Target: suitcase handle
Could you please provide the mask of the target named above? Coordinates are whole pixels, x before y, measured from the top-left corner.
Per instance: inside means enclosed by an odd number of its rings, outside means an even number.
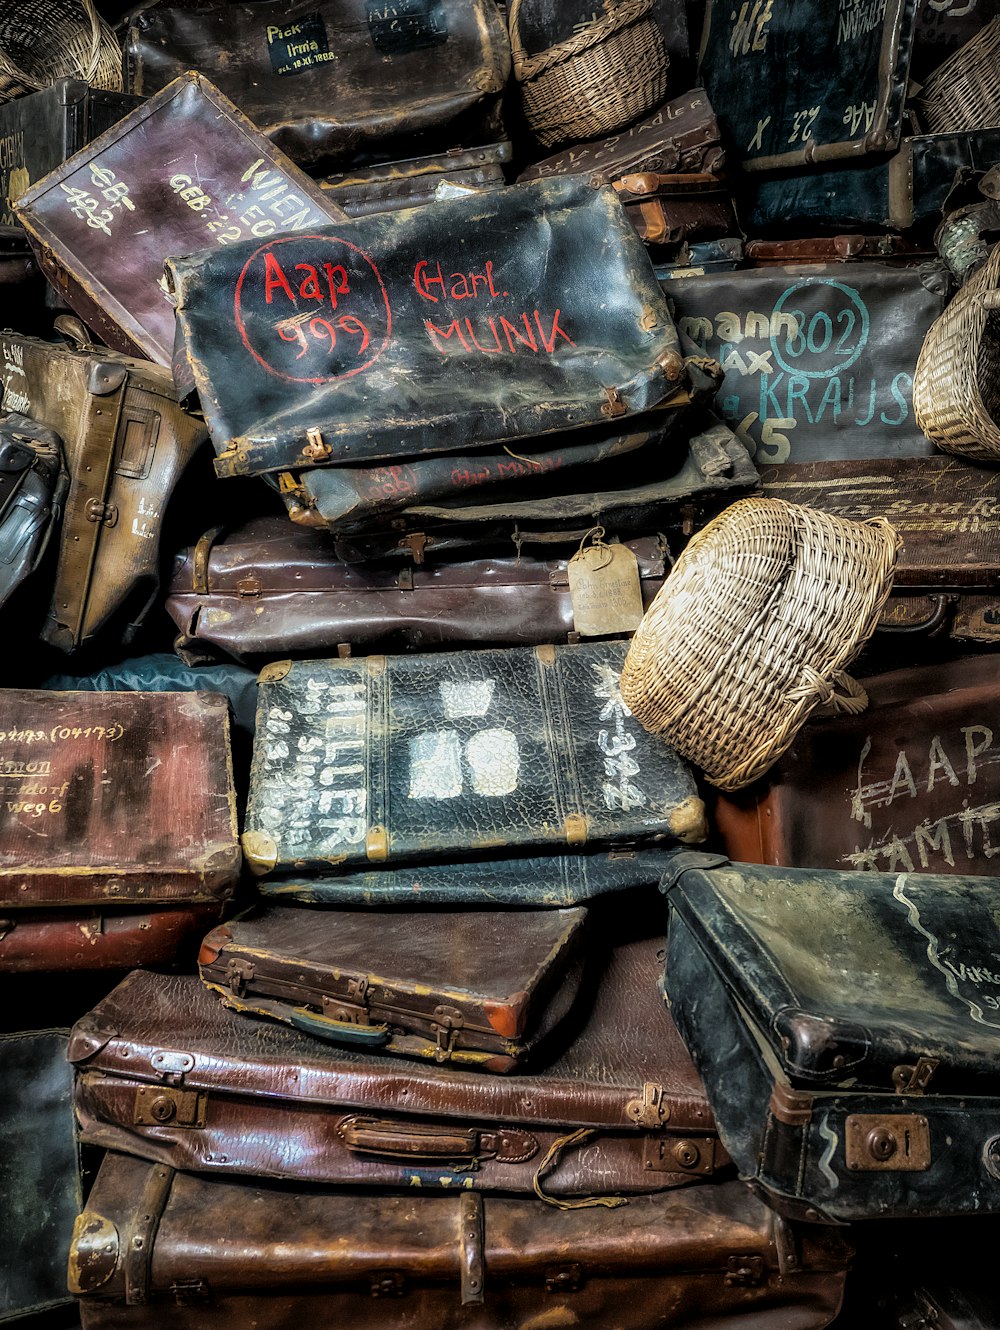
[[[363,1026],[344,1021],[338,1021],[312,1012],[305,1008],[293,1008],[288,1016],[292,1026],[301,1031],[332,1042],[371,1047],[381,1047],[389,1042],[391,1035],[389,1027],[385,1025]]]
[[[538,1153],[538,1141],[532,1134],[520,1128],[451,1128],[417,1124],[404,1125],[388,1120],[352,1115],[339,1123],[338,1134],[347,1148],[357,1153],[398,1159],[455,1160],[497,1159],[507,1163],[527,1162]]]

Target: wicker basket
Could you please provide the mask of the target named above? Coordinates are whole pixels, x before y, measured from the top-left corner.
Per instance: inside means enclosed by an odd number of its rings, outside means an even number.
[[[803,722],[819,707],[858,713],[867,706],[867,694],[841,671],[873,631],[888,596],[901,542],[896,530],[882,517],[861,524],[777,499],[753,497],[732,505],[691,540],[645,615],[628,652],[621,679],[621,696],[644,728],[664,737],[678,752],[702,768],[709,780],[723,790],[740,790],[768,770],[793,741]]]
[[[95,87],[115,91],[122,90],[122,52],[111,30],[98,15],[93,0],[0,0],[0,102],[49,87],[59,78],[70,76],[82,78]]]
[[[994,246],[986,263],[963,287],[927,332],[915,369],[912,396],[916,421],[927,437],[943,451],[982,461],[1000,462],[1000,252],[1000,245]]]
[[[923,87],[919,103],[928,131],[935,133],[966,132],[1000,125],[1000,18],[996,18],[986,25],[970,40],[934,71]]]
[[[654,0],[604,0],[605,15],[570,38],[538,54],[526,54],[520,32],[519,17],[522,0],[511,0],[508,13],[515,77],[520,87],[525,116],[539,142],[546,147],[605,136],[638,120],[664,100],[667,90],[668,54],[659,28],[651,16]]]

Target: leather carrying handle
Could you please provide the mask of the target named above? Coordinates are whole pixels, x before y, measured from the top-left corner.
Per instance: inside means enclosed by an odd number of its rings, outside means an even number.
[[[414,1127],[404,1127],[392,1122],[375,1119],[348,1118],[338,1127],[338,1132],[347,1149],[361,1154],[382,1156],[395,1159],[474,1159],[479,1153],[478,1131],[472,1129],[433,1129]]]
[[[372,1048],[385,1046],[391,1038],[389,1027],[384,1025],[362,1026],[349,1022],[337,1021],[302,1008],[292,1008],[289,1012],[288,1019],[292,1026],[301,1031],[334,1043]]]

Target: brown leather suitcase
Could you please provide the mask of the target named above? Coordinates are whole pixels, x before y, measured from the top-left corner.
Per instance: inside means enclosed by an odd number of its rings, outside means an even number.
[[[311,907],[272,905],[217,927],[204,939],[199,956],[200,979],[230,1010],[281,1022],[328,1042],[498,1073],[515,1071],[568,1014],[578,986],[586,908],[556,910],[317,911]]]
[[[627,173],[648,171],[666,173],[707,172],[719,177],[725,164],[718,123],[703,87],[665,103],[646,119],[610,137],[564,148],[559,152],[527,167],[518,178],[519,182],[571,174],[587,174],[608,184]]]
[[[126,80],[131,91],[154,94],[187,69],[207,74],[288,156],[313,168],[324,163],[394,157],[494,141],[500,128],[500,100],[510,68],[509,42],[494,0],[394,0],[255,0],[251,3],[168,2],[146,5],[131,15],[124,41]]]
[[[501,188],[505,185],[504,165],[512,160],[512,145],[505,141],[480,147],[454,148],[442,153],[361,167],[329,175],[320,181],[321,188],[351,217],[418,206],[433,201],[439,184],[481,190]]]
[[[165,258],[251,238],[312,230],[344,216],[338,207],[242,115],[232,103],[200,75],[187,72],[27,190],[16,200],[14,212],[28,233],[42,269],[67,302],[107,345],[125,354],[146,357],[163,366],[171,365],[175,336],[175,315],[162,282]]]
[[[151,966],[193,965],[203,936],[219,920],[225,908],[225,901],[189,906],[171,906],[162,909],[110,908],[98,903],[90,908],[72,910],[10,910],[0,905],[0,973],[17,974],[63,972],[85,970],[128,971],[142,965]]]
[[[864,260],[887,262],[898,260],[905,264],[920,258],[933,258],[934,248],[895,234],[887,233],[878,235],[851,234],[791,240],[750,240],[744,246],[744,256],[748,267],[765,267],[804,263],[845,263]]]
[[[714,810],[717,828],[728,855],[734,860],[787,867],[857,869],[872,871],[994,874],[1000,837],[1000,698],[995,657],[985,656],[901,670],[863,681],[870,703],[863,714],[809,722],[769,775],[746,791],[719,797]]]
[[[230,756],[227,702],[218,694],[93,693],[4,690],[0,692],[0,776],[4,786],[0,811],[0,969],[10,952],[12,968],[25,968],[32,954],[41,962],[33,968],[98,968],[146,955],[137,941],[147,932],[150,953],[162,957],[165,934],[178,935],[165,918],[154,927],[129,915],[131,908],[156,913],[181,908],[180,928],[218,912],[236,885],[240,865]]]
[[[937,451],[933,456],[873,458],[870,454],[862,460],[805,462],[762,467],[763,493],[860,521],[883,514],[903,536],[903,546],[895,572],[892,592],[880,619],[879,634],[885,642],[889,633],[947,637],[959,643],[995,643],[1000,641],[1000,472]]]
[[[656,989],[662,972],[663,907],[657,898],[645,910],[653,936],[626,939],[606,954],[607,931],[596,930],[592,969],[573,1020],[550,1061],[531,1075],[489,1077],[448,1064],[428,1065],[323,1043],[286,1026],[250,1020],[228,1010],[194,977],[134,973],[75,1026],[68,1055],[77,1068],[76,1105],[84,1142],[185,1170],[226,1176],[250,1175],[305,1183],[456,1190],[465,1188],[566,1197],[656,1191],[719,1175],[727,1166],[698,1076]]]
[[[416,1191],[386,1197],[327,1190],[300,1191],[175,1173],[168,1167],[108,1154],[74,1233],[70,1262],[70,1289],[79,1295],[83,1329],[198,1330],[222,1324],[277,1330],[299,1325],[318,1330],[526,1330],[550,1326],[591,1326],[598,1330],[642,1330],[670,1324],[723,1330],[822,1330],[839,1311],[851,1250],[839,1230],[815,1226],[793,1230],[736,1181],[677,1194],[641,1197],[614,1209],[553,1209],[535,1198],[484,1198],[473,1191],[439,1197]]]
[[[650,247],[658,248],[667,245],[678,245],[686,241],[716,239],[735,235],[739,230],[728,188],[715,176],[709,173],[671,174],[646,171],[629,173],[615,179],[613,185],[641,239]]]
[[[337,559],[332,540],[323,532],[296,527],[281,517],[259,518],[226,535],[215,527],[177,557],[165,607],[179,629],[177,650],[192,655],[219,650],[237,659],[381,648],[423,650],[475,641],[483,645],[534,645],[565,640],[576,630],[567,570],[568,557],[547,557],[544,547],[526,548],[519,556],[432,561],[401,569],[397,564],[346,564]],[[648,606],[667,573],[666,542],[652,534],[626,543],[637,559],[643,604]]]
[[[55,584],[43,639],[65,651],[72,651],[102,632],[127,642],[148,612],[159,588],[161,528],[166,507],[176,482],[207,435],[201,423],[180,408],[169,373],[159,367],[86,344],[76,348],[0,331],[0,381],[5,409],[19,411],[54,432],[62,439],[71,482],[64,506]]]

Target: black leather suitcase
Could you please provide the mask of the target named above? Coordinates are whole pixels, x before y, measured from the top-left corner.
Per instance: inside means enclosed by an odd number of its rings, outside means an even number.
[[[350,218],[418,206],[433,201],[439,186],[467,189],[484,190],[503,188],[506,183],[504,168],[512,159],[512,145],[506,141],[477,147],[451,148],[448,152],[360,167],[328,175],[320,181],[321,187]]]
[[[762,171],[800,163],[811,165],[885,150],[898,145],[918,0],[885,0],[878,4],[842,3],[834,6],[827,0],[707,0],[699,74],[738,158],[745,170]]]
[[[841,1306],[851,1249],[838,1232],[791,1230],[737,1182],[639,1198],[618,1209],[554,1209],[535,1198],[483,1197],[477,1193],[374,1195],[347,1190],[281,1188],[252,1182],[208,1179],[109,1154],[75,1229],[71,1259],[71,1289],[79,1295],[83,1330],[201,1330],[226,1323],[278,1330],[298,1325],[321,1330],[499,1330],[548,1324],[638,1330],[671,1322],[682,1308],[685,1323],[725,1330],[823,1330]]]
[[[167,262],[168,276],[176,297],[179,332],[218,455],[215,470],[223,477],[462,452],[615,421],[662,406],[690,403],[690,377],[673,324],[643,247],[613,190],[574,176],[442,201],[402,213],[372,214],[303,236],[237,244]],[[392,405],[373,414],[370,403],[376,397]]]
[[[790,869],[733,864],[721,856],[679,851],[663,882],[670,909],[664,983],[669,1006],[706,1085],[721,1137],[743,1178],[783,1213],[816,1222],[991,1214],[1000,1212],[1000,1118],[996,1108],[1000,1062],[1000,943],[994,878]]]
[[[55,433],[16,412],[0,410],[0,607],[4,604],[16,587],[37,568],[43,557],[54,527],[60,519],[68,485],[61,442]]]
[[[619,678],[627,643],[610,642],[575,646],[274,663],[260,675],[257,728],[243,843],[250,868],[259,875],[294,872],[314,875],[374,863],[390,864],[515,853],[581,850],[587,846],[614,848],[670,840],[699,841],[705,834],[703,810],[691,772],[670,748],[641,729],[620,699]]]
[[[69,1053],[77,1071],[75,1102],[84,1142],[190,1172],[230,1179],[251,1176],[304,1184],[455,1191],[478,1190],[557,1198],[642,1194],[725,1177],[732,1169],[715,1131],[703,1088],[655,985],[662,968],[663,900],[656,893],[628,916],[615,912],[594,931],[582,988],[568,1023],[557,1029],[532,1072],[490,1077],[453,1061],[421,1062],[384,1055],[383,1049],[332,1045],[279,1023],[252,1020],[227,1008],[194,977],[134,972],[76,1024]]]
[[[44,90],[5,101],[0,107],[0,226],[18,223],[11,206],[24,191],[113,125],[142,102],[140,97],[90,87],[79,78],[61,78]]]
[[[267,906],[254,914],[218,926],[203,940],[198,967],[204,984],[233,1010],[283,1023],[330,1042],[497,1073],[516,1070],[568,1015],[578,985],[586,909],[510,911],[320,911],[288,905]]]
[[[679,330],[722,364],[725,376],[716,407],[752,451],[757,464],[867,458],[925,456],[935,451],[915,422],[912,401],[913,375],[924,335],[944,307],[950,290],[946,270],[938,263],[905,267],[874,261],[852,263],[806,264],[707,274],[672,283],[669,290]]]
[[[66,1286],[66,1271],[73,1220],[81,1202],[72,1102],[72,1070],[66,1059],[67,1035],[66,1030],[38,1030],[0,1035],[0,1210],[3,1214],[4,1239],[0,1251],[0,1323],[37,1323],[44,1312],[71,1302]]]

